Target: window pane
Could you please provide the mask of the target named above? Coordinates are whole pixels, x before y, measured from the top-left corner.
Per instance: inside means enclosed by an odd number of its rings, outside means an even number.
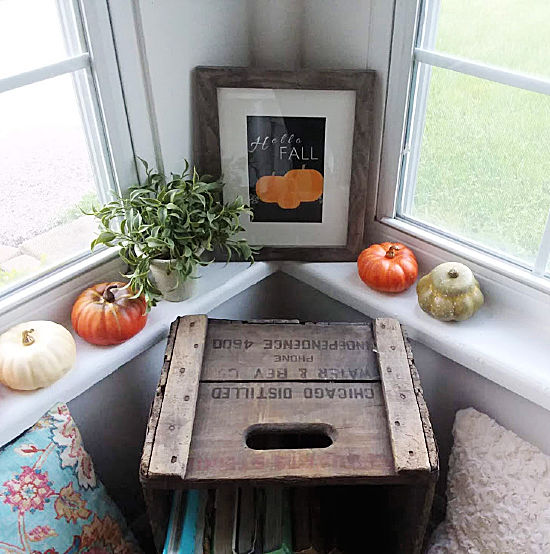
[[[447,53],[523,72],[550,76],[549,54],[550,50],[550,2],[546,0],[441,0],[440,14],[436,39],[436,48]]]
[[[0,78],[30,70],[45,65],[56,62],[68,56],[64,40],[59,13],[56,0],[0,0]]]
[[[96,226],[92,218],[82,216],[79,208],[86,208],[96,200],[96,186],[71,75],[59,77],[0,94],[0,190],[2,194],[0,205],[0,290],[19,280],[38,274],[82,253],[87,252]]]
[[[433,67],[416,186],[413,190],[405,191],[402,209],[405,215],[438,227],[447,232],[477,242],[529,263],[533,262],[536,256],[550,206],[550,97],[498,84],[438,68]]]

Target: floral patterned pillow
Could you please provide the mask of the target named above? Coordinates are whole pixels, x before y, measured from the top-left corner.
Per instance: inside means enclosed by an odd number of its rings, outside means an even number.
[[[126,526],[123,517],[96,476],[90,456],[84,449],[80,433],[66,405],[60,403],[42,417],[35,425],[13,442],[0,449],[0,552],[39,554],[71,554],[76,552],[94,554],[132,554],[141,551]]]

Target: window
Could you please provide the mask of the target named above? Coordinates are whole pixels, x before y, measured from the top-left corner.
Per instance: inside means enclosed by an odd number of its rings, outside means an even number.
[[[509,0],[426,0],[420,3],[411,58],[401,60],[401,72],[410,75],[407,114],[400,157],[400,168],[395,180],[397,188],[391,209],[386,206],[381,215],[414,227],[424,236],[440,237],[486,256],[490,267],[492,258],[541,278],[550,272],[550,68],[548,64],[550,5],[546,0],[527,0],[520,2]],[[405,3],[397,0],[398,9],[412,20],[416,16]],[[400,14],[396,11],[396,33],[401,33]]]
[[[3,196],[0,205],[0,296],[91,254],[89,246],[97,227],[93,219],[82,214],[93,203],[104,202],[112,191],[128,186],[137,179],[106,1],[95,0],[1,0],[0,6],[0,190]]]

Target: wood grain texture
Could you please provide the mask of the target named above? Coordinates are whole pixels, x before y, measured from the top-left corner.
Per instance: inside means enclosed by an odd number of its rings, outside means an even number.
[[[265,322],[261,324],[210,320],[208,328],[201,381],[333,381],[349,381],[358,382],[379,381],[378,365],[373,351],[374,341],[370,324],[338,326],[340,325],[281,323]]]
[[[427,405],[425,399],[418,371],[414,362],[414,358],[411,346],[404,330],[403,335],[412,380],[417,402],[422,422],[431,469],[434,474],[432,477],[434,481],[437,481],[439,470],[439,460],[438,449],[433,430]]]
[[[256,88],[322,90],[352,90],[356,92],[355,120],[353,140],[347,241],[345,247],[310,248],[294,247],[266,247],[262,249],[257,259],[266,260],[341,261],[354,261],[364,245],[364,231],[366,211],[369,161],[371,142],[375,72],[354,70],[300,70],[299,72],[238,67],[196,67],[193,74],[194,136],[194,159],[200,173],[206,173],[216,176],[221,174],[217,88]]]
[[[199,399],[185,485],[191,487],[218,482],[257,480],[304,482],[316,480],[342,480],[356,481],[395,475],[392,454],[388,434],[383,396],[379,383],[273,383],[201,383]],[[258,431],[259,427],[279,433],[294,429],[303,431],[325,429],[335,440],[329,448],[317,448],[254,450],[246,446],[245,439],[251,428]]]
[[[148,471],[148,476],[185,476],[194,421],[208,320],[206,315],[195,315],[180,318],[170,364],[167,380]]]
[[[410,516],[411,521],[416,522],[416,533],[413,538],[413,552],[420,554],[425,551],[427,539],[426,532],[430,521],[436,485],[439,474],[439,464],[438,449],[430,419],[429,412],[425,401],[418,371],[415,365],[411,346],[405,332],[403,331],[404,341],[413,385],[422,422],[431,471],[425,486],[416,487],[412,496],[412,500],[416,501],[415,514]]]
[[[178,318],[171,324],[166,347],[163,364],[158,384],[150,411],[140,465],[140,479],[146,479],[148,472],[156,433],[160,414],[165,391],[166,384],[175,343],[177,331],[179,324],[180,318]]]
[[[416,471],[431,471],[431,467],[426,444],[423,424],[419,411],[408,359],[400,324],[397,320],[389,318],[375,319],[374,331],[380,371],[387,413],[387,423],[391,440],[395,469],[398,473]]]
[[[438,466],[437,451],[427,409],[409,345],[398,322],[392,319],[377,319],[373,327],[368,324],[325,323],[317,324],[282,321],[243,322],[206,320],[206,316],[190,316],[176,320],[172,326],[158,388],[152,410],[142,459],[141,476],[157,548],[162,548],[170,505],[168,488],[234,487],[238,485],[301,485],[376,484],[357,493],[372,502],[387,541],[386,551],[402,554],[420,554],[432,502]],[[280,437],[291,430],[299,433],[321,433],[332,438],[332,445],[280,448]],[[377,369],[372,378],[357,380],[341,369],[370,366],[373,348],[378,354]],[[306,525],[301,532],[306,551],[326,537],[314,534]],[[307,360],[311,379],[302,378],[293,356],[314,356]],[[232,494],[221,494],[215,508],[226,514],[232,511]],[[285,362],[286,373],[269,373],[274,356],[290,356]],[[258,448],[246,440],[259,430],[269,434],[268,442]],[[217,532],[226,536],[232,535],[233,518],[229,517]],[[317,373],[326,366],[337,371],[332,374]],[[255,378],[253,367],[262,370],[262,378]],[[195,390],[194,413],[188,408]],[[324,522],[319,533],[325,534],[330,525]],[[230,366],[243,373],[226,372]],[[303,341],[320,341],[315,347]],[[358,350],[356,342],[365,343]]]
[[[163,364],[158,384],[150,411],[139,471],[140,479],[142,481],[144,498],[147,510],[147,514],[155,547],[158,552],[162,552],[171,508],[171,496],[170,491],[157,489],[146,486],[148,471],[156,432],[161,409],[169,370],[179,324],[179,317],[171,324],[166,347]]]

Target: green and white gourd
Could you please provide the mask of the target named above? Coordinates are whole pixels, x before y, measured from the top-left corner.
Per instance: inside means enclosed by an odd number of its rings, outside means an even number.
[[[420,279],[417,285],[418,302],[421,308],[431,316],[441,321],[462,321],[471,317],[484,304],[484,298],[479,285],[472,272],[466,265],[456,262],[446,262],[435,267],[431,272]]]

